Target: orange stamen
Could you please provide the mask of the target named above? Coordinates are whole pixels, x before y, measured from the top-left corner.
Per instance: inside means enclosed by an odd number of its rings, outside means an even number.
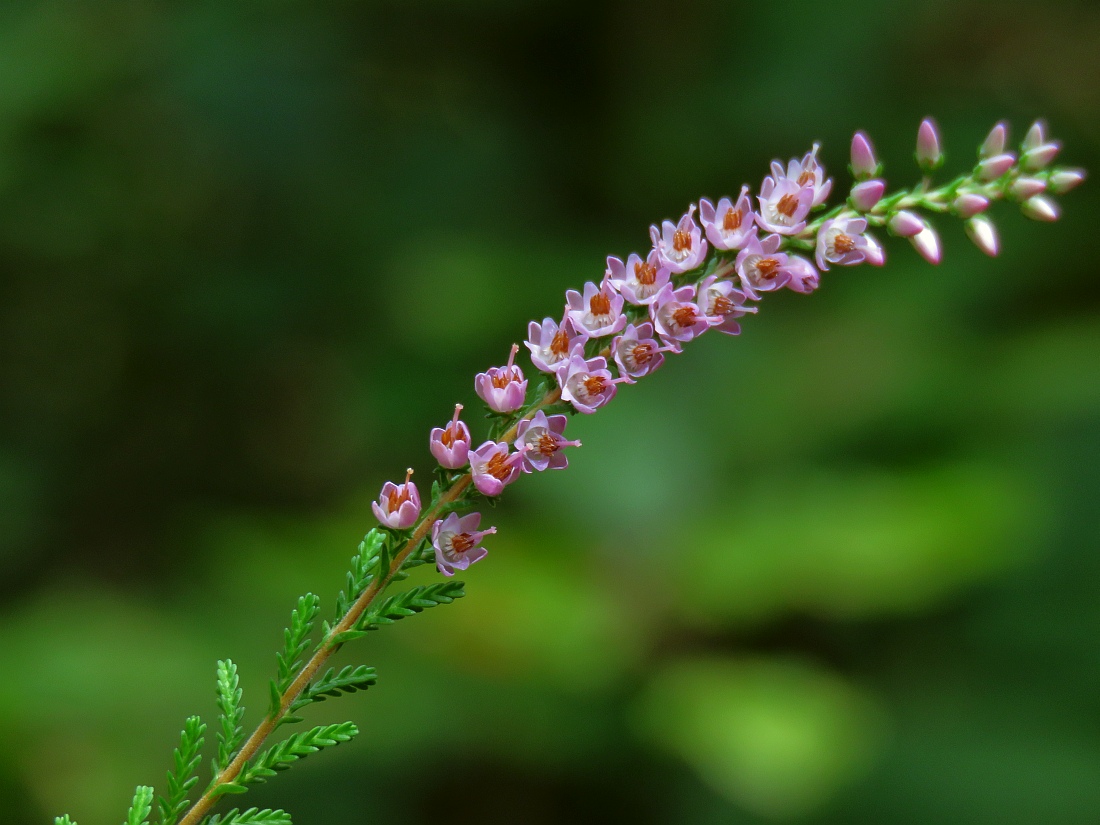
[[[726,213],[723,220],[723,229],[727,231],[735,231],[741,227],[743,218],[741,211],[737,209],[730,208]]]
[[[640,262],[635,264],[635,278],[640,284],[648,286],[655,283],[657,275],[657,268],[645,262]]]
[[[691,234],[679,229],[674,232],[673,241],[673,246],[675,251],[680,252],[691,249],[692,243]]]
[[[776,206],[776,210],[788,218],[791,218],[797,210],[799,205],[798,199],[795,195],[788,193],[780,198]]]

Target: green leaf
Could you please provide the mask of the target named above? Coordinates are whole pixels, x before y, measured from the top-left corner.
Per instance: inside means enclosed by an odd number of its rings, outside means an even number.
[[[173,825],[189,803],[187,794],[198,781],[198,777],[194,775],[200,761],[206,726],[197,715],[187,719],[180,737],[180,745],[173,752],[173,769],[169,770],[166,777],[168,790],[167,797],[158,797],[157,802],[161,825]]]
[[[154,789],[148,786],[138,786],[135,791],[133,799],[127,817],[126,825],[147,825],[147,821],[152,808]]]
[[[419,587],[389,597],[376,608],[366,612],[357,624],[357,628],[371,630],[419,613],[426,609],[444,604],[448,604],[465,595],[464,583],[460,581],[447,581]]]
[[[236,808],[222,815],[216,815],[207,820],[206,825],[292,825],[290,815],[281,810],[250,808],[242,812]]]
[[[386,533],[379,528],[375,528],[366,535],[359,545],[357,554],[352,558],[351,569],[347,575],[346,589],[339,593],[336,603],[336,623],[344,616],[349,608],[367,588],[373,578],[372,570],[376,563],[378,555],[387,538]]]
[[[334,697],[344,694],[365,690],[376,683],[377,677],[375,669],[367,666],[346,666],[338,672],[331,667],[321,678],[307,687],[291,706],[292,712],[313,702],[324,701],[326,697]]]
[[[275,775],[279,771],[287,769],[297,761],[324,748],[331,747],[349,740],[359,733],[358,728],[351,722],[317,727],[303,733],[295,734],[270,748],[244,767],[238,779],[240,785],[262,782]]]
[[[360,630],[348,630],[335,635],[332,639],[332,645],[339,645],[367,635],[366,631]]]
[[[283,651],[277,654],[278,666],[278,686],[281,693],[289,687],[301,665],[301,658],[308,646],[313,625],[320,608],[320,599],[310,592],[299,598],[296,609],[292,611],[291,626],[284,630],[285,647]]]
[[[213,787],[209,792],[211,797],[215,798],[227,794],[242,794],[247,792],[248,788],[237,782],[226,782]]]
[[[67,814],[55,818],[54,825],[76,825],[78,824],[74,821]]]
[[[233,755],[243,741],[244,733],[241,723],[243,719],[244,709],[240,704],[243,692],[239,686],[238,667],[230,660],[220,660],[217,664],[217,703],[220,713],[220,730],[218,734],[218,752],[215,764],[215,773],[220,773],[229,765]]]
[[[274,718],[278,716],[282,708],[282,693],[275,679],[271,679],[269,683],[270,698],[269,701],[269,716]]]

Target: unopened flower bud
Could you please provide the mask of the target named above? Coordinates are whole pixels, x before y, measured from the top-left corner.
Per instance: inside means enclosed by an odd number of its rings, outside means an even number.
[[[878,240],[868,233],[865,233],[864,237],[867,245],[866,252],[866,262],[874,266],[883,266],[885,263],[885,252]]]
[[[878,174],[879,165],[875,157],[869,140],[863,132],[856,132],[851,142],[851,172],[857,180],[867,180]]]
[[[885,190],[885,182],[876,178],[872,180],[866,180],[856,184],[851,190],[850,199],[852,206],[857,210],[863,212],[871,210],[883,197]]]
[[[965,225],[966,233],[980,250],[991,257],[996,257],[999,252],[999,238],[994,224],[989,218],[983,215],[978,215],[968,220]]]
[[[1055,157],[1061,149],[1061,145],[1057,142],[1047,142],[1025,152],[1021,159],[1021,164],[1027,171],[1038,171],[1046,168]]]
[[[894,214],[889,220],[887,226],[889,230],[893,235],[901,237],[911,237],[915,236],[924,230],[927,226],[923,219],[909,211],[903,210]]]
[[[995,156],[1003,153],[1004,151],[1007,139],[1007,124],[1000,122],[993,127],[993,128],[979,149],[979,159],[983,159]]]
[[[1049,178],[1050,189],[1057,194],[1063,194],[1074,188],[1085,180],[1087,175],[1084,169],[1060,169],[1052,173]]]
[[[1022,211],[1025,216],[1037,221],[1049,222],[1056,221],[1060,216],[1060,209],[1057,203],[1045,195],[1038,195],[1029,199],[1022,204]]]
[[[953,204],[953,208],[956,214],[963,218],[969,218],[986,210],[989,205],[989,200],[984,196],[973,193],[965,193],[956,198]]]
[[[940,140],[937,128],[931,119],[927,118],[921,122],[918,132],[916,155],[916,160],[921,169],[926,172],[933,172],[943,164],[944,158],[940,146]]]
[[[978,165],[977,170],[977,177],[981,180],[985,182],[996,180],[1005,174],[1016,163],[1016,156],[1012,153],[1003,153],[982,160]]]
[[[1047,185],[1046,182],[1038,178],[1030,177],[1020,177],[1014,181],[1009,187],[1009,193],[1017,200],[1023,201],[1033,196],[1040,194],[1045,191]]]
[[[918,253],[930,263],[936,265],[941,262],[942,256],[941,243],[938,235],[932,227],[926,225],[919,233],[911,237],[910,241]]]
[[[1036,120],[1032,125],[1026,134],[1022,144],[1022,148],[1024,152],[1030,151],[1046,143],[1045,124],[1041,121]]]

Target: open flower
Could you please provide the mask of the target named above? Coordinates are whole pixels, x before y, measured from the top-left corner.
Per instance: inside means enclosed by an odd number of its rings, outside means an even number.
[[[588,281],[584,287],[583,295],[575,290],[566,291],[567,305],[567,315],[576,329],[584,331],[587,336],[595,338],[613,334],[622,329],[627,320],[623,314],[624,299],[606,279],[600,286]]]
[[[587,340],[587,333],[577,333],[567,316],[560,326],[552,318],[546,317],[541,324],[534,321],[529,322],[529,334],[525,344],[530,351],[532,363],[542,372],[554,373],[559,365],[568,358],[569,353],[576,344]]]
[[[707,243],[702,238],[702,231],[693,219],[695,207],[694,203],[676,225],[665,219],[660,230],[655,225],[650,227],[650,234],[654,249],[658,254],[659,259],[672,273],[681,274],[701,265],[707,254]]]
[[[478,374],[475,378],[475,389],[479,397],[493,410],[500,413],[510,413],[522,407],[525,401],[528,383],[520,367],[513,363],[519,345],[513,344],[507,364],[503,367],[490,368],[487,372]]]
[[[689,285],[675,289],[669,284],[660,293],[655,303],[650,306],[650,314],[656,330],[664,341],[671,344],[675,352],[680,350],[679,344],[690,340],[706,331],[710,324],[700,307],[694,302],[695,289]]]
[[[823,270],[829,270],[829,263],[847,266],[864,262],[867,257],[867,243],[863,234],[867,228],[867,221],[863,218],[837,218],[823,223],[817,235],[816,252],[816,259],[818,267]]]
[[[415,484],[410,480],[413,470],[409,468],[404,484],[397,485],[387,481],[383,486],[378,500],[372,503],[372,511],[381,524],[392,529],[399,530],[407,529],[415,524],[421,511],[421,500]]]
[[[784,253],[778,251],[781,243],[781,238],[774,233],[761,239],[754,237],[738,255],[735,263],[745,294],[753,300],[759,300],[759,293],[773,291],[784,286],[791,277],[785,268],[789,257]]]
[[[521,453],[511,452],[508,443],[488,440],[470,454],[470,462],[472,481],[477,490],[487,496],[499,496],[504,488],[516,480],[520,472]]]
[[[801,186],[797,181],[787,177],[774,178],[770,176],[765,178],[758,199],[760,206],[756,219],[759,226],[768,232],[783,235],[797,234],[805,227],[805,220],[813,204],[814,198],[814,189],[810,186]]]
[[[620,336],[614,339],[611,349],[614,360],[621,376],[631,379],[636,379],[645,376],[660,367],[664,360],[663,352],[674,351],[671,346],[662,346],[654,337],[654,328],[651,322],[645,322],[638,325],[628,324]]]
[[[812,191],[811,207],[815,207],[824,203],[831,192],[833,183],[832,179],[826,179],[824,170],[817,158],[817,154],[820,148],[820,144],[815,143],[810,151],[801,160],[795,159],[790,159],[786,172],[779,161],[772,161],[771,168],[774,177],[777,182],[783,177],[796,183],[799,187],[808,188]]]
[[[453,576],[456,570],[464,570],[487,555],[487,551],[479,545],[485,536],[496,533],[496,527],[491,527],[481,531],[477,530],[481,519],[480,513],[471,513],[461,517],[452,512],[444,519],[435,521],[431,530],[431,538],[435,553],[437,568],[444,576]]]
[[[800,293],[808,294],[816,290],[820,283],[820,273],[809,260],[800,256],[789,255],[786,270],[790,278],[786,285],[787,288]]]
[[[516,449],[523,454],[523,471],[527,473],[549,469],[565,469],[569,461],[562,450],[566,447],[580,447],[582,442],[567,440],[562,435],[568,420],[567,415],[547,415],[541,409],[532,418],[520,421],[517,426],[515,443]]]
[[[696,301],[710,325],[727,334],[735,335],[740,333],[740,326],[735,319],[747,313],[754,313],[758,310],[754,307],[745,307],[746,295],[735,287],[730,281],[711,275],[701,281],[697,289]]]
[[[755,214],[752,209],[748,186],[743,186],[740,195],[735,205],[729,198],[721,198],[716,205],[712,205],[708,199],[701,199],[699,204],[700,218],[709,241],[714,247],[724,250],[738,250],[742,248],[755,229]]]
[[[652,250],[644,262],[639,255],[632,253],[625,263],[613,256],[607,258],[607,278],[629,303],[636,305],[646,305],[652,302],[660,290],[670,279],[669,269],[662,264],[656,250]]]
[[[590,414],[611,400],[617,392],[617,384],[627,379],[622,378],[614,379],[607,367],[606,359],[602,357],[585,359],[582,351],[578,348],[572,353],[568,362],[559,368],[558,375],[562,398],[573,405],[579,413]]]
[[[433,456],[442,467],[449,469],[459,469],[467,464],[471,440],[470,432],[466,424],[458,419],[464,405],[457,404],[452,419],[445,428],[433,428],[430,434],[430,450]]]

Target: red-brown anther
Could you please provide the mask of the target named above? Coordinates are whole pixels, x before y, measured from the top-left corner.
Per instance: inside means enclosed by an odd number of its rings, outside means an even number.
[[[815,175],[812,169],[806,169],[801,174],[797,180],[798,185],[803,187],[809,184],[814,183],[815,179]]]
[[[491,382],[495,388],[502,389],[506,388],[511,383],[518,380],[517,376],[513,370],[509,369],[508,370],[497,374],[491,377]]]
[[[548,457],[553,456],[560,448],[558,445],[558,440],[548,433],[544,433],[537,441],[536,448],[541,455]]]
[[[838,233],[834,239],[834,248],[837,253],[844,254],[851,252],[855,249],[855,240],[850,236],[843,233]]]
[[[793,216],[797,210],[799,205],[798,198],[794,195],[789,193],[782,196],[776,205],[777,211],[789,218]]]
[[[655,283],[657,276],[657,268],[645,262],[639,262],[635,264],[635,278],[640,284],[648,286]]]
[[[565,330],[560,330],[554,335],[549,348],[550,352],[559,358],[563,358],[568,354],[569,342],[569,337]]]
[[[697,318],[696,312],[694,306],[682,306],[673,311],[672,317],[676,324],[684,328],[692,326],[696,322]]]
[[[597,395],[603,392],[606,388],[606,381],[603,377],[591,375],[583,379],[583,383],[586,391],[589,395]]]
[[[635,363],[639,365],[645,365],[653,356],[653,348],[648,344],[637,344],[631,351]]]
[[[727,231],[735,231],[741,227],[743,218],[742,212],[738,209],[730,208],[725,214],[723,221],[723,229]]]
[[[508,461],[507,456],[497,451],[489,460],[486,465],[486,471],[498,480],[503,482],[507,477],[511,470],[511,466]]]
[[[675,251],[680,252],[691,249],[692,243],[692,239],[690,233],[678,229],[674,232],[673,239],[673,246]]]
[[[715,315],[727,315],[733,312],[736,306],[733,302],[723,295],[719,294],[713,299],[713,310]]]
[[[775,258],[762,258],[756,263],[756,267],[759,272],[761,277],[766,280],[771,280],[775,278],[780,264],[779,260]]]
[[[611,310],[611,303],[609,298],[602,291],[597,293],[590,299],[590,310],[593,316],[602,316],[609,315]]]
[[[473,548],[477,542],[471,534],[467,533],[459,533],[452,536],[451,541],[451,548],[454,553],[463,553]]]
[[[457,439],[458,435],[457,427],[452,428],[449,424],[443,431],[440,437],[440,441],[448,448],[452,447]]]
[[[396,487],[387,495],[387,502],[391,513],[397,511],[403,503],[410,500],[409,486],[408,485],[413,471],[411,468],[407,470],[407,475],[404,484]]]

